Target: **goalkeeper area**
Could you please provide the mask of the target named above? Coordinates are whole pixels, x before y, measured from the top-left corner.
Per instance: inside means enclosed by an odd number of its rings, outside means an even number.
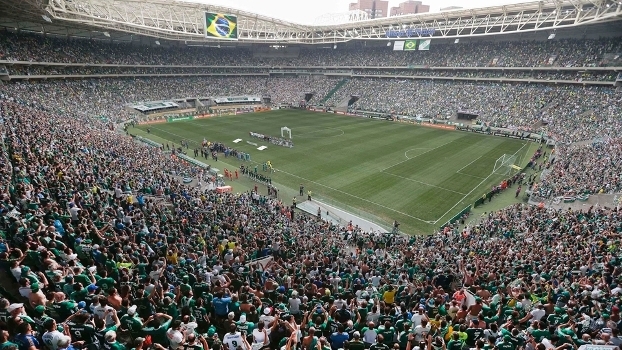
[[[390,229],[394,220],[401,222],[400,231],[409,234],[430,234],[474,201],[528,162],[539,145],[528,141],[372,119],[299,110],[278,110],[274,111],[145,125],[130,129],[130,133],[149,138],[156,142],[179,145],[180,140],[188,140],[190,145],[187,155],[192,157],[194,148],[199,148],[203,140],[218,142],[251,155],[251,161],[245,163],[261,172],[263,162],[271,161],[275,173],[265,173],[279,190],[279,196],[285,205],[291,205],[293,196],[298,196],[298,202],[306,199],[306,191],[311,190],[315,199]],[[219,156],[218,161],[198,159],[218,169],[238,169],[241,163],[237,159]],[[250,131],[272,137],[289,139],[290,133],[294,147],[284,147],[261,139],[248,137]],[[245,177],[229,182],[237,193],[255,186],[251,179]],[[304,199],[298,195],[300,183],[305,187]],[[257,184],[262,194],[266,192],[265,185]]]

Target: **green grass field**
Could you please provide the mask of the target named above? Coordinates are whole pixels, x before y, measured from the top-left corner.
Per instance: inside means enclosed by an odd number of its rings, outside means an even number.
[[[504,154],[517,154],[517,163],[524,163],[534,150],[534,145],[525,141],[376,120],[295,110],[277,111],[141,126],[137,129],[151,128],[150,137],[158,142],[168,140],[178,144],[181,139],[190,140],[191,147],[199,145],[203,139],[219,142],[251,154],[252,163],[261,163],[270,160],[277,172],[272,175],[273,182],[288,194],[297,192],[300,183],[305,184],[305,189],[313,191],[314,197],[387,227],[395,220],[402,222],[401,231],[411,234],[423,234],[432,232],[500,181],[504,177],[492,173],[496,160]],[[249,138],[249,131],[278,136],[282,126],[291,127],[295,148],[286,148]],[[226,168],[233,169],[239,166],[238,159],[219,157],[219,164],[209,163],[220,169]],[[246,143],[247,140],[269,147],[263,152]],[[232,141],[239,138],[245,140],[235,145]],[[283,198],[289,204],[292,198]]]

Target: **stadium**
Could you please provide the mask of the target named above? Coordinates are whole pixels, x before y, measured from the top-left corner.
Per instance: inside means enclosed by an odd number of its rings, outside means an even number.
[[[274,349],[449,349],[615,349],[620,346],[622,218],[618,212],[622,189],[622,0],[550,0],[371,19],[363,13],[348,13],[345,21],[306,25],[232,8],[199,3],[161,0],[0,0],[0,74],[1,190],[0,349],[182,349],[247,350]]]

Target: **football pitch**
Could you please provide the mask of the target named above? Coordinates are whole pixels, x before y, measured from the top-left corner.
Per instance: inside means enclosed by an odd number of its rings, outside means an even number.
[[[431,233],[502,180],[504,176],[492,172],[496,161],[505,154],[517,155],[515,164],[523,166],[537,146],[527,141],[371,119],[296,110],[281,110],[139,126],[143,130],[149,128],[155,141],[168,140],[178,145],[181,139],[190,141],[189,157],[203,139],[224,144],[250,154],[252,168],[257,162],[261,173],[263,162],[270,161],[277,171],[271,175],[273,183],[284,194],[297,194],[301,182],[319,200],[389,228],[394,220],[400,221],[402,231],[409,234],[427,234]],[[249,131],[280,137],[280,129],[285,126],[292,130],[293,148],[278,146],[249,136]],[[240,164],[239,160],[221,156],[217,163],[206,162],[221,170],[238,168]],[[292,199],[281,195],[285,204],[291,204]],[[264,151],[256,150],[258,146],[268,146]],[[237,139],[243,139],[238,144],[232,142]],[[256,143],[256,147],[245,141]]]

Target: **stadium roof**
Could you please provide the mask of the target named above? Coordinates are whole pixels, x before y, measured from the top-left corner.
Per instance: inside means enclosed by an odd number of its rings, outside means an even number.
[[[58,35],[130,41],[134,36],[151,37],[157,39],[184,41],[188,44],[202,44],[221,40],[205,37],[205,12],[223,13],[237,16],[238,41],[246,43],[288,43],[311,44],[339,43],[354,40],[389,40],[411,38],[456,38],[554,30],[622,20],[622,0],[547,0],[517,4],[393,17],[352,22],[338,25],[303,25],[226,7],[177,1],[152,0],[0,0],[0,27]]]

